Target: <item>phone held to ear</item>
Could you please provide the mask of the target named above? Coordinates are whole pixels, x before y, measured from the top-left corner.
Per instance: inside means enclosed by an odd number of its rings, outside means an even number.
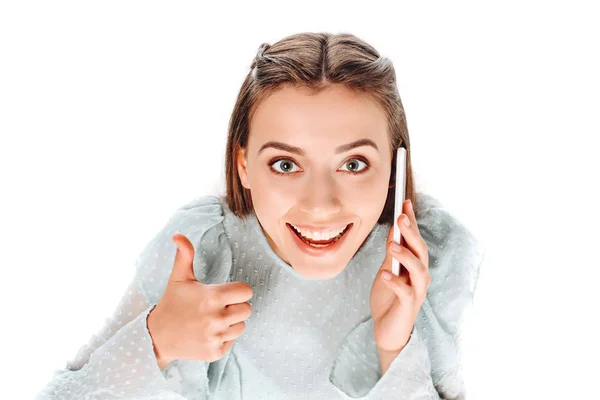
[[[394,242],[401,244],[401,234],[400,229],[398,226],[398,219],[402,212],[402,208],[405,198],[406,174],[406,149],[402,147],[397,149],[396,169],[395,186],[395,194],[394,217],[393,223],[394,227],[393,238]],[[399,277],[400,271],[400,266],[399,261],[392,257],[392,273]]]

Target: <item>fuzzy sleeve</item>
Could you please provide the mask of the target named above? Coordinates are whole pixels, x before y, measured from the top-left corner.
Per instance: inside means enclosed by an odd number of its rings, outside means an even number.
[[[175,360],[161,371],[156,360],[152,339],[147,328],[147,316],[162,298],[173,264],[177,247],[171,237],[176,233],[181,233],[188,237],[195,248],[194,273],[199,281],[205,283],[223,283],[228,280],[231,263],[231,251],[222,223],[224,218],[219,199],[210,195],[198,198],[176,210],[166,223],[144,248],[136,259],[134,278],[110,318],[106,319],[104,326],[61,368],[55,370],[51,379],[37,395],[35,399],[154,399],[175,400],[193,398],[209,398],[210,393],[219,382],[223,370],[221,362],[212,363],[190,360]]]

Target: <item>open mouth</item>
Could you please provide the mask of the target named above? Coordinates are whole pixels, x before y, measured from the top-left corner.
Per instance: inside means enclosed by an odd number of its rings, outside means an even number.
[[[343,231],[336,236],[330,239],[324,240],[316,240],[304,237],[301,233],[296,230],[293,226],[288,223],[286,223],[289,227],[301,241],[312,247],[318,248],[330,246],[340,240],[349,230],[353,224],[351,223],[346,226]]]

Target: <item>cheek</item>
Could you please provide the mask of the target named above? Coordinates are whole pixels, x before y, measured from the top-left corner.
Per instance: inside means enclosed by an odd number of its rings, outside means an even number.
[[[281,177],[271,172],[264,170],[260,170],[253,174],[252,178],[253,192],[256,191],[257,195],[263,198],[269,198],[271,202],[281,204],[280,208],[284,208],[296,202],[300,193],[303,191],[302,184],[296,179],[288,177]]]
[[[299,190],[299,185],[290,178],[280,177],[268,172],[262,172],[253,176],[253,189],[256,189],[257,193],[261,193],[265,197],[272,197],[280,200],[289,197],[295,197],[295,191]]]
[[[374,173],[366,177],[351,177],[347,179],[347,182],[350,183],[350,186],[361,188],[371,188],[375,189],[383,186],[388,184],[388,179],[386,179],[384,174]]]
[[[364,222],[377,220],[381,214],[385,205],[387,199],[389,180],[377,178],[352,185],[348,188],[344,189],[344,193],[341,193],[345,206],[361,218]]]
[[[382,197],[386,197],[389,184],[389,180],[385,178],[385,176],[373,174],[366,178],[356,177],[350,177],[341,182],[340,189],[340,193],[345,200],[350,201],[354,201],[358,203],[362,203],[370,201],[374,201]]]
[[[297,201],[298,195],[293,187],[289,187],[275,180],[263,177],[258,178],[254,180],[251,192],[254,205],[255,208],[261,210],[263,215],[269,215],[279,219],[288,212],[294,205]]]

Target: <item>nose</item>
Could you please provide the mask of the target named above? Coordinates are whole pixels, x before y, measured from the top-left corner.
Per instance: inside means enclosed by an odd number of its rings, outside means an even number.
[[[315,220],[328,220],[329,216],[337,214],[341,208],[341,204],[335,179],[329,175],[325,174],[317,174],[308,178],[303,190],[302,197],[300,201],[300,207],[301,211],[311,215]]]

